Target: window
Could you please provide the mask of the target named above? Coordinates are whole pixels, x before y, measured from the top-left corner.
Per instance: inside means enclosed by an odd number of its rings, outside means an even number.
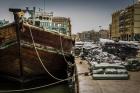
[[[35,26],[39,26],[38,27],[40,26],[40,21],[35,21]]]

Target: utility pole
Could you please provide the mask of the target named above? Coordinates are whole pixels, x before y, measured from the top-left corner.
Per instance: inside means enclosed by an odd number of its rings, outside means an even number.
[[[134,9],[133,14],[133,26],[132,31],[133,29],[132,34],[133,38],[132,36],[133,40],[131,41],[134,41],[134,35],[135,37],[134,30],[134,16],[135,12],[134,14],[135,10],[135,0],[133,0],[133,11]]]
[[[99,32],[101,30],[102,26],[99,26]]]
[[[101,33],[100,33],[102,26],[99,26],[99,38],[101,38]]]

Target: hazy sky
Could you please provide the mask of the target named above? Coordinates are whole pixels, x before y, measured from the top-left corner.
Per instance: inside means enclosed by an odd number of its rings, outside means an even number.
[[[48,12],[52,11],[54,12],[54,16],[59,16],[70,17],[71,19],[72,28],[72,32],[75,33],[79,32],[93,29],[95,30],[99,30],[99,26],[102,26],[102,28],[108,29],[108,27],[111,22],[111,13],[115,11],[124,8],[129,5],[133,4],[133,0],[45,0],[45,7]],[[43,8],[44,6],[44,0],[0,0],[0,19],[3,19],[12,20],[13,18],[12,14],[8,11],[8,8],[23,8],[28,7],[32,8],[34,6],[38,8]]]

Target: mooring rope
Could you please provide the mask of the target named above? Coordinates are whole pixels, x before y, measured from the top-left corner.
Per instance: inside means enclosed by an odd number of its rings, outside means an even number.
[[[30,33],[33,43],[33,45],[34,47],[38,58],[45,71],[53,78],[59,81],[53,83],[41,86],[37,87],[29,88],[22,89],[8,90],[0,90],[0,93],[5,93],[18,92],[29,91],[43,88],[48,87],[53,85],[58,84],[62,82],[67,81],[72,79],[76,76],[75,71],[75,66],[74,68],[74,72],[72,76],[65,79],[60,79],[52,75],[48,70],[43,63],[41,58],[35,45],[34,37],[33,36],[30,26],[29,27]]]
[[[37,49],[35,43],[34,38],[30,27],[29,25],[29,29],[31,37],[33,44],[33,45],[35,49],[35,51],[39,60],[39,61],[46,72],[53,78],[57,80],[64,80],[59,78],[58,78],[51,74],[46,67],[43,62]]]
[[[75,64],[76,63],[71,64],[69,63],[65,56],[63,46],[61,35],[60,31],[59,34],[59,35],[61,47],[62,54],[65,61],[69,66],[74,66]]]
[[[74,72],[72,76],[62,80],[60,80],[56,82],[44,85],[38,87],[28,88],[22,89],[8,90],[0,90],[0,93],[8,93],[17,92],[21,92],[28,91],[35,90],[47,87],[55,85],[65,81],[72,80],[74,77],[75,79],[75,76],[79,75],[75,73],[76,69],[76,67],[74,67]]]
[[[43,88],[47,87],[58,84],[65,81],[71,80],[73,77],[73,76],[66,79],[60,80],[56,82],[49,84],[37,87],[29,88],[22,89],[12,90],[1,90],[0,93],[5,93],[18,92],[29,91]]]

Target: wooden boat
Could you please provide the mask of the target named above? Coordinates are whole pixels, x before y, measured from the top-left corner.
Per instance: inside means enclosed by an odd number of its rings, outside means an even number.
[[[24,81],[40,79],[44,78],[49,82],[57,81],[60,80],[64,79],[68,77],[68,73],[72,73],[69,75],[72,75],[73,71],[68,71],[68,69],[72,69],[75,67],[69,64],[74,64],[74,58],[72,54],[71,53],[72,48],[74,44],[74,41],[72,40],[70,35],[63,34],[58,32],[50,31],[46,29],[25,23],[18,21],[22,18],[19,17],[21,16],[15,15],[15,18],[17,18],[14,23],[9,24],[2,27],[0,27],[0,76],[5,78],[6,77],[7,77],[13,80]]]

